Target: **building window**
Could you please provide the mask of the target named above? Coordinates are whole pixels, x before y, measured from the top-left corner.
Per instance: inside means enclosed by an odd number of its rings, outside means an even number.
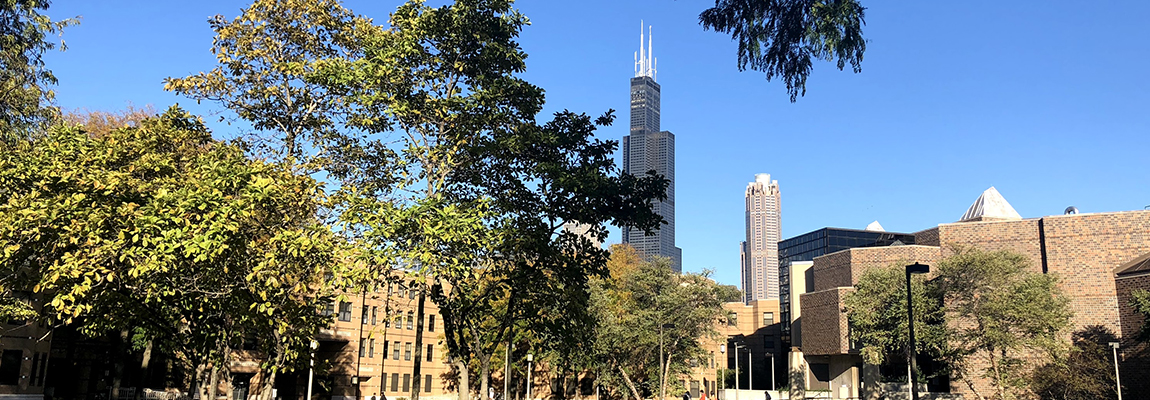
[[[430,362],[433,361],[433,353],[434,345],[430,344],[428,346],[427,344],[426,357],[426,361]]]
[[[401,315],[397,315],[394,320],[394,327],[397,329],[402,329],[403,327],[403,316]]]
[[[435,323],[436,319],[434,314],[430,314],[432,315],[429,315],[428,324],[428,331],[430,332],[434,332],[435,330]]]
[[[772,312],[764,312],[763,315],[763,326],[769,326],[774,324],[774,313]]]
[[[359,342],[359,357],[366,357],[366,347],[367,341],[365,338],[361,338]]]
[[[381,355],[385,360],[388,356],[388,347],[389,341],[388,343],[386,340],[382,342],[382,348]]]
[[[340,302],[339,309],[339,315],[338,319],[341,321],[351,321],[352,315],[351,310],[352,304],[349,302]]]
[[[399,378],[399,374],[394,372],[391,376],[392,381],[391,384],[391,391],[396,392],[398,391]]]
[[[432,376],[430,374],[425,376],[424,391],[425,392],[430,392],[431,390]]]
[[[0,385],[17,385],[19,381],[23,354],[23,350],[4,350],[0,359]]]
[[[394,342],[393,343],[393,359],[395,360],[399,360],[400,358],[400,342],[396,341]]]
[[[411,375],[409,374],[404,374],[403,377],[403,392],[406,392],[405,393],[410,391]]]
[[[325,307],[322,312],[322,315],[326,317],[330,317],[330,316],[334,315],[334,313],[335,307],[334,302],[330,302],[325,305]]]
[[[407,315],[407,329],[409,330],[413,330],[414,328],[414,313],[409,311]]]
[[[361,325],[367,323],[368,317],[368,309],[365,305],[362,309],[361,318]]]
[[[376,326],[377,322],[377,307],[372,305],[371,310],[371,324]]]
[[[44,386],[44,379],[46,374],[46,370],[48,358],[48,353],[35,353],[30,384],[32,386]]]
[[[408,342],[409,343],[405,343],[404,350],[404,360],[410,361],[411,360],[412,350],[412,343]]]
[[[369,358],[373,358],[374,357],[375,343],[375,339],[370,339],[369,344],[368,352],[368,356]]]

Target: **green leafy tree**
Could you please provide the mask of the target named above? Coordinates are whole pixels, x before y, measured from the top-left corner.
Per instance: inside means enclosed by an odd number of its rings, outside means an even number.
[[[1054,361],[1035,370],[1032,377],[1032,390],[1042,400],[1084,400],[1116,398],[1114,373],[1112,367],[1113,358],[1108,343],[1117,341],[1115,335],[1105,327],[1095,325],[1087,327],[1073,334],[1073,345],[1064,357],[1058,357]]]
[[[643,261],[630,245],[613,246],[611,278],[595,279],[592,289],[592,311],[597,321],[593,349],[598,365],[595,376],[611,385],[616,393],[626,393],[638,400],[648,392],[663,398],[668,387],[683,388],[684,382],[678,382],[676,377],[689,371],[690,363],[710,356],[703,348],[703,340],[717,336],[716,324],[726,314],[722,303],[738,298],[738,293],[731,287],[717,284],[705,274],[675,274],[670,269],[668,260]],[[663,357],[660,361],[660,347]]]
[[[953,350],[948,360],[956,376],[968,385],[978,399],[989,397],[1002,400],[1024,397],[1029,393],[1028,373],[1045,357],[1056,357],[1065,351],[1065,346],[1060,336],[1068,326],[1072,314],[1068,306],[1068,300],[1057,286],[1057,278],[1053,275],[1034,272],[1028,259],[1023,255],[1007,251],[986,252],[971,248],[957,248],[955,254],[939,262],[935,289],[946,307],[947,319],[951,330],[949,343]],[[975,377],[987,378],[995,388],[989,396],[979,392],[971,380]]]
[[[933,277],[928,281],[915,277],[911,286],[915,301],[916,352],[931,355],[943,364],[952,378],[963,381],[978,399],[992,398],[1002,400],[1025,397],[1031,393],[1031,373],[1038,363],[1063,358],[1067,347],[1060,336],[1069,324],[1071,312],[1054,276],[1033,272],[1026,256],[1006,251],[986,252],[971,248],[955,248],[953,255],[942,260],[932,269]],[[905,273],[901,266],[867,270],[845,302],[852,329],[852,339],[860,341],[864,361],[873,364],[888,363],[897,357],[906,358],[907,343]],[[973,383],[976,378],[987,378],[996,391],[991,394],[981,393]]]
[[[42,13],[49,8],[50,1],[44,0],[0,0],[0,131],[3,135],[0,139],[10,141],[30,135],[45,127],[60,112],[50,105],[54,99],[54,91],[50,88],[58,82],[51,70],[47,69],[43,59],[44,53],[57,48],[57,43],[49,37],[58,34],[65,28],[78,23],[78,19],[69,19],[54,21]],[[59,44],[61,50],[65,48],[62,40]]]
[[[244,340],[255,343],[267,359],[262,367],[273,380],[276,373],[291,369],[319,328],[331,322],[316,313],[316,306],[329,292],[324,275],[334,271],[340,243],[315,215],[323,200],[322,187],[313,179],[295,173],[283,165],[248,159],[241,147],[214,141],[200,120],[174,107],[162,115],[98,136],[72,126],[55,127],[43,138],[21,141],[0,156],[0,190],[9,196],[0,207],[0,243],[4,250],[0,265],[18,269],[28,287],[46,297],[44,316],[54,323],[74,325],[91,335],[134,328],[141,339],[173,354],[194,370],[209,364],[219,367]]]
[[[909,335],[905,273],[904,266],[910,263],[896,263],[887,267],[868,270],[860,279],[853,292],[847,295],[844,304],[851,326],[851,339],[861,346],[860,353],[866,363],[876,365],[889,364],[896,361],[908,362]],[[912,275],[911,287],[914,301],[916,337],[916,354],[932,356],[937,359],[945,355],[947,347],[947,335],[942,306],[938,298],[931,294],[923,275]]]
[[[351,13],[334,0],[260,1],[234,20],[212,19],[220,67],[213,71],[167,82],[168,88],[195,98],[218,101],[262,132],[262,138],[280,147],[272,153],[289,157],[339,183],[335,205],[341,232],[365,250],[356,257],[365,268],[347,271],[355,281],[370,283],[399,276],[440,305],[445,324],[445,342],[467,388],[467,367],[474,356],[484,370],[496,347],[508,339],[517,320],[544,334],[567,337],[575,333],[564,321],[576,320],[586,298],[587,277],[601,270],[607,256],[584,240],[559,233],[564,222],[575,220],[593,225],[597,235],[605,235],[604,222],[652,230],[662,221],[650,209],[652,200],[663,197],[667,181],[657,176],[636,177],[619,173],[611,158],[615,142],[593,140],[593,130],[610,122],[609,116],[594,121],[582,114],[562,112],[546,123],[535,122],[544,102],[543,90],[517,77],[525,68],[525,56],[515,40],[527,21],[504,0],[462,0],[436,9],[414,1],[397,8],[386,29]],[[481,388],[486,385],[488,372],[482,371]]]
[[[1135,311],[1141,315],[1143,322],[1141,327],[1135,339],[1145,342],[1150,341],[1150,290],[1134,290],[1132,293],[1132,298],[1131,305],[1134,307]]]
[[[867,43],[862,34],[862,27],[865,23],[865,9],[859,0],[715,0],[715,6],[704,11],[699,16],[699,20],[705,29],[728,34],[738,43],[737,62],[739,70],[749,69],[764,72],[767,80],[778,78],[784,82],[792,102],[806,91],[806,82],[816,60],[833,61],[841,71],[848,63],[855,73],[861,72],[861,64]]]

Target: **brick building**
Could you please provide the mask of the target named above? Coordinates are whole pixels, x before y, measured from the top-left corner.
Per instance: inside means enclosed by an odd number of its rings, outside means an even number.
[[[953,253],[951,245],[970,246],[984,250],[1010,250],[1027,256],[1035,272],[1058,274],[1061,288],[1069,298],[1072,311],[1071,330],[1076,331],[1089,326],[1103,326],[1124,339],[1120,357],[1124,394],[1131,398],[1150,397],[1143,383],[1150,378],[1150,369],[1145,368],[1146,346],[1135,347],[1129,338],[1141,323],[1128,305],[1129,290],[1150,285],[1150,211],[1071,214],[1022,219],[995,189],[991,188],[982,194],[958,222],[943,224],[915,233],[915,245],[853,248],[815,258],[808,279],[813,279],[813,290],[805,293],[795,292],[800,304],[802,337],[791,350],[802,355],[790,366],[808,375],[807,388],[829,388],[833,398],[873,398],[878,389],[876,367],[864,366],[856,348],[849,340],[849,328],[842,301],[867,269],[895,264],[903,265],[916,262],[930,264]],[[970,390],[961,383],[940,379],[931,382],[931,390],[967,394]],[[989,389],[986,382],[975,382],[981,389]]]

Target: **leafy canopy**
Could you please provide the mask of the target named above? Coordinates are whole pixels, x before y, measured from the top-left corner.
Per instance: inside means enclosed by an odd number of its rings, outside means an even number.
[[[861,64],[867,43],[862,36],[862,27],[865,23],[865,9],[858,0],[715,0],[715,6],[704,11],[699,16],[700,24],[706,29],[728,34],[738,43],[737,61],[740,71],[748,68],[765,73],[767,80],[778,78],[784,81],[792,103],[801,95],[805,95],[807,78],[810,74],[815,60],[835,61],[838,69],[842,70],[849,63],[855,73],[861,72]]]

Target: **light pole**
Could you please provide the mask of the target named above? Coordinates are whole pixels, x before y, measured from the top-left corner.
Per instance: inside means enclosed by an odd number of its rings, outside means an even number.
[[[318,342],[314,339],[310,341],[310,360],[308,380],[307,395],[307,400],[311,400],[312,398],[313,377],[314,373],[314,364],[315,352],[318,347]]]
[[[719,377],[720,385],[720,390],[725,390],[725,364],[720,370],[720,379]],[[726,344],[721,344],[719,347],[720,352],[723,356],[722,357],[723,361],[727,360],[725,356]],[[721,400],[726,400],[724,399],[718,399]]]
[[[660,379],[660,399],[665,400],[665,382],[666,378],[665,376],[666,370],[664,364],[663,329],[674,329],[676,325],[669,323],[660,325],[659,330],[659,338],[660,342],[659,347],[660,353],[659,357]]]
[[[527,379],[526,400],[531,400],[532,378],[532,370],[533,354],[527,354],[528,368]]]
[[[1117,350],[1120,344],[1119,342],[1110,342],[1109,344],[1113,350],[1115,370],[1116,385],[1118,400],[1122,400],[1122,396],[1120,380],[1118,365]]]
[[[909,350],[910,388],[911,400],[918,400],[919,398],[916,386],[917,381],[916,360],[916,348],[914,329],[914,324],[911,279],[911,274],[924,274],[929,272],[929,266],[923,264],[917,263],[905,266],[906,275],[906,279],[909,337],[910,342]]]
[[[770,358],[771,368],[771,391],[776,390],[775,366],[774,355],[773,349],[769,354]]]
[[[736,400],[740,399],[739,398],[739,392],[741,389],[741,385],[739,381],[739,377],[740,373],[739,369],[740,365],[739,366],[740,361],[738,355],[738,350],[747,348],[741,343],[734,343],[734,350],[736,373]]]

